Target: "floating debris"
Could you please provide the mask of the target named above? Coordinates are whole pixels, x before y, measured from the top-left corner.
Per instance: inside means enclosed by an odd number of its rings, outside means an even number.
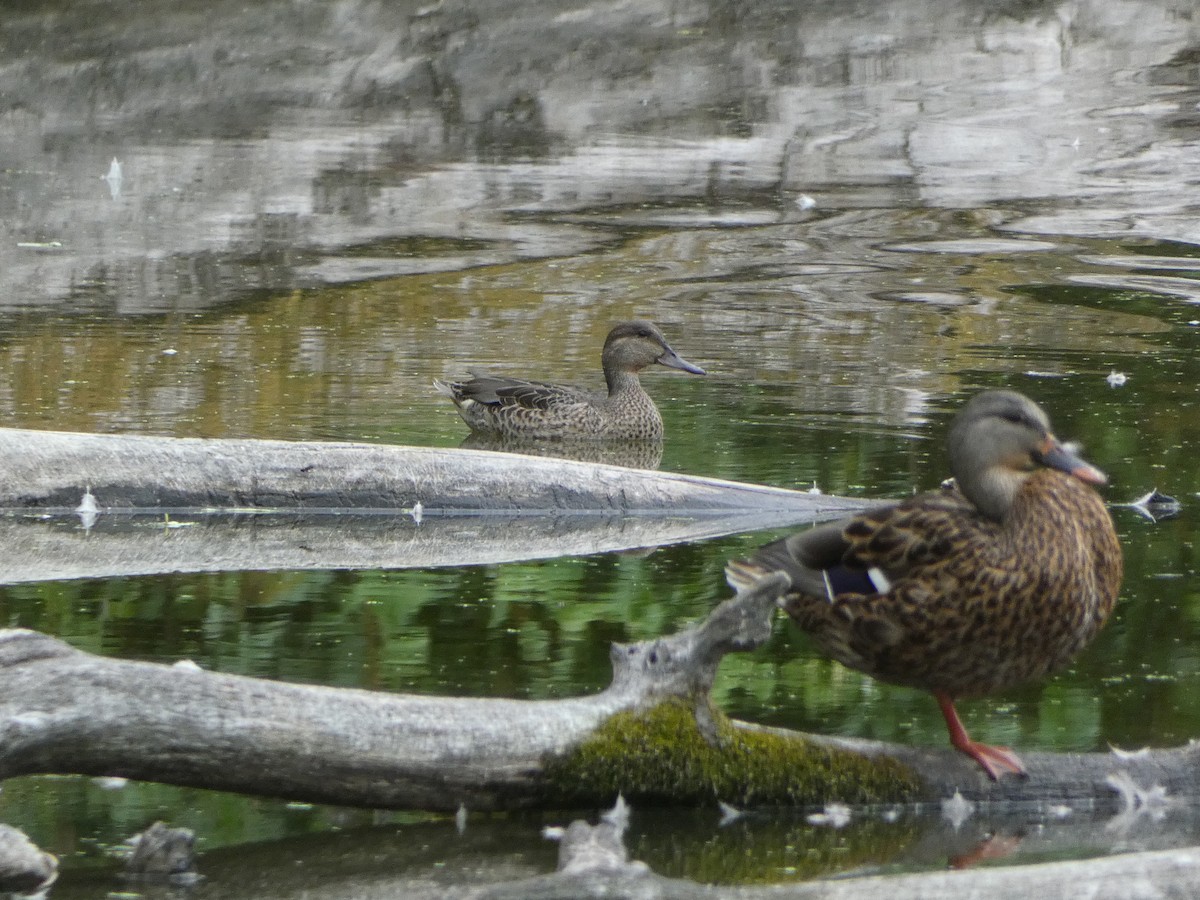
[[[951,825],[956,832],[964,822],[971,817],[975,809],[975,804],[962,796],[957,788],[952,798],[942,800],[941,805],[942,815]]]
[[[115,200],[119,198],[123,181],[123,174],[121,165],[116,157],[114,157],[106,174],[100,178],[108,183],[111,199]]]
[[[418,500],[408,511],[416,525],[420,525],[423,519],[423,504]]]
[[[1106,378],[1108,385],[1113,388],[1124,386],[1128,380],[1128,376],[1124,373],[1112,370]]]
[[[1154,522],[1173,517],[1181,511],[1183,505],[1173,497],[1162,493],[1156,488],[1129,503],[1116,505],[1132,508],[1140,514]]]
[[[458,835],[464,834],[467,827],[468,821],[468,811],[465,803],[461,803],[455,815],[455,824]]]
[[[116,776],[101,776],[92,779],[92,783],[103,790],[119,790],[125,788],[129,781],[127,778]]]
[[[836,802],[827,804],[823,811],[806,816],[806,820],[809,824],[840,829],[846,826],[851,821],[851,809],[847,806]]]
[[[618,794],[614,807],[601,815],[601,820],[623,831],[628,827],[630,812],[630,808],[624,799],[622,794]]]
[[[1109,747],[1114,756],[1122,760],[1130,760],[1148,756],[1151,752],[1150,747],[1144,747],[1140,749],[1132,751],[1127,751],[1110,744]]]
[[[602,814],[600,824],[593,826],[582,820],[576,820],[566,827],[545,827],[542,836],[560,842],[557,872],[573,874],[601,871],[609,872],[620,871],[641,874],[649,870],[643,862],[630,861],[622,840],[629,821],[629,808],[620,794],[613,808]]]
[[[1145,815],[1155,822],[1165,817],[1166,810],[1173,802],[1162,785],[1156,784],[1149,788],[1142,788],[1125,770],[1106,776],[1105,783],[1119,794],[1123,807],[1122,811],[1108,824],[1112,828],[1127,828],[1133,821]]]
[[[101,510],[95,496],[91,493],[89,485],[86,489],[80,503],[74,511],[80,518],[82,526],[85,530],[89,530],[95,523],[99,515]]]
[[[743,811],[723,801],[718,801],[721,818],[719,822],[719,827],[723,827],[739,819],[744,815]]]

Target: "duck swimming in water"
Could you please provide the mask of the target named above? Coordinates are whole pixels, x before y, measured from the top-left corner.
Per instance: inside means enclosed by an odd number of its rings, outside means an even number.
[[[602,353],[602,365],[608,389],[607,394],[595,394],[573,387],[473,372],[473,379],[461,382],[434,381],[435,388],[453,400],[462,418],[474,432],[502,437],[535,439],[560,438],[641,441],[661,441],[663,434],[662,419],[655,405],[640,383],[638,372],[654,363],[694,374],[706,374],[703,369],[681,358],[670,346],[659,329],[652,322],[638,320],[619,323],[608,334]]]
[[[949,434],[948,449],[954,484],[781,539],[726,568],[730,583],[738,589],[769,573],[783,571],[792,581],[780,605],[829,657],[883,681],[931,691],[943,713],[953,746],[976,761],[994,781],[1005,771],[1024,776],[1024,766],[1012,750],[972,741],[957,715],[955,700],[993,693],[1060,669],[1091,641],[1111,614],[1122,579],[1122,554],[1110,515],[1092,485],[1104,484],[1104,475],[1055,438],[1044,410],[1028,398],[1013,391],[988,391],[973,398],[956,417]]]

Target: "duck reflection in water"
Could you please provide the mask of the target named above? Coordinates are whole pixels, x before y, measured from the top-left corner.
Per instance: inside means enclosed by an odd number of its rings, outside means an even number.
[[[973,398],[957,416],[948,435],[952,485],[784,538],[727,567],[730,584],[741,589],[766,574],[782,570],[792,583],[781,604],[788,614],[831,658],[883,681],[931,691],[942,710],[953,746],[976,761],[993,781],[1004,772],[1026,775],[1024,765],[1012,750],[971,741],[957,714],[954,700],[990,694],[1063,668],[1096,634],[1112,612],[1122,578],[1122,554],[1111,519],[1093,485],[1105,483],[1103,474],[1057,440],[1041,407],[1012,391],[988,391]]]
[[[644,467],[657,467],[664,427],[659,411],[640,383],[639,373],[653,363],[694,374],[705,375],[705,370],[679,357],[653,322],[637,320],[619,323],[608,334],[602,353],[602,365],[607,387],[607,394],[589,392],[575,387],[472,372],[473,378],[460,382],[433,381],[436,388],[454,402],[462,418],[475,434],[509,443],[508,447],[487,449],[518,449],[514,442],[523,442],[519,451],[600,461],[617,461],[618,453],[595,453],[581,445],[591,442],[606,442],[616,448],[617,442],[646,445],[626,456]],[[552,440],[544,448],[534,449],[527,442]],[[648,458],[653,465],[641,465]]]
[[[578,439],[538,440],[483,434],[472,432],[458,445],[464,449],[476,449],[573,460],[642,469],[657,469],[661,462],[663,451],[663,441],[613,441]]]

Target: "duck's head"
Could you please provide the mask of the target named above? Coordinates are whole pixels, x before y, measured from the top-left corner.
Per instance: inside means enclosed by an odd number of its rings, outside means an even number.
[[[694,374],[705,375],[705,370],[684,360],[670,346],[661,332],[653,323],[642,319],[620,323],[611,330],[605,342],[602,357],[603,368],[606,373],[625,372],[636,372],[655,363]]]
[[[1107,481],[1103,473],[1083,460],[1072,447],[1059,441],[1053,433],[1048,417],[1036,403],[1018,392],[999,390],[984,392],[972,398],[956,417],[951,427],[948,442],[951,470],[965,496],[985,515],[996,520],[1003,519],[1012,505],[1017,492],[1028,477],[1040,468],[1058,469],[1090,484],[1101,484]]]

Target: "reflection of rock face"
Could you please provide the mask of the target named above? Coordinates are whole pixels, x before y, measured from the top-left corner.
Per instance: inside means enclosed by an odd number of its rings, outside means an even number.
[[[930,0],[873,4],[773,4],[731,17],[728,5],[645,3],[611,6],[550,0],[479,5],[450,0],[422,8],[353,0],[296,14],[290,3],[215,4],[200,35],[186,10],[121,23],[94,1],[5,14],[6,111],[0,112],[1,192],[11,213],[0,224],[0,299],[25,305],[62,303],[90,278],[144,258],[166,268],[207,251],[224,260],[262,259],[264,216],[298,216],[297,233],[323,253],[401,233],[495,239],[512,208],[547,212],[752,195],[854,189],[886,206],[921,202],[956,208],[1003,198],[1085,197],[1108,191],[1112,162],[1119,161],[1125,203],[1152,208],[1160,221],[1187,201],[1160,197],[1160,184],[1194,181],[1194,155],[1172,150],[1179,110],[1191,105],[1156,85],[1180,80],[1161,70],[1166,59],[1184,69],[1200,27],[1156,0],[1094,0],[987,15],[986,5]],[[167,274],[148,271],[146,290],[122,298],[127,310],[175,308]],[[269,271],[264,286],[285,288],[301,279],[302,261]],[[113,198],[103,177],[115,155],[124,174],[120,196]],[[347,280],[363,274],[348,265],[326,275]],[[212,289],[207,306],[230,297],[227,290]]]
[[[551,143],[540,104],[533,96],[521,93],[505,106],[493,110],[486,115],[479,126],[476,144],[478,157],[482,160],[501,162],[524,158],[539,158],[549,155]]]
[[[496,437],[471,433],[459,446],[463,448],[494,451],[608,464],[641,469],[656,469],[660,466],[663,450],[662,442],[646,441],[626,442],[590,440],[552,440],[534,441],[508,437]]]

